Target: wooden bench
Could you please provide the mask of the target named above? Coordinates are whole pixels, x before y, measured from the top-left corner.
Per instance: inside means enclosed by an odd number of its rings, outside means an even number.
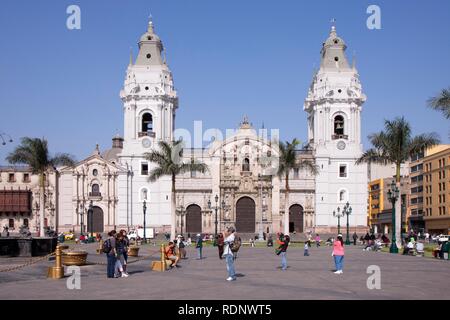
[[[241,245],[244,246],[251,246],[251,243],[249,242],[242,242]]]

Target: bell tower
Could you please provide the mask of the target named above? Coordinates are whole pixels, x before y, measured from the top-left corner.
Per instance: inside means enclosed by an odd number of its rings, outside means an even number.
[[[178,107],[178,100],[177,93],[174,87],[172,74],[162,54],[164,49],[160,38],[155,34],[152,19],[148,24],[147,32],[142,35],[138,44],[139,50],[135,63],[131,55],[123,88],[120,93],[123,104],[124,114],[124,149],[121,155],[140,155],[153,147],[158,140],[171,141],[174,128],[175,112]]]
[[[134,63],[132,54],[127,68],[123,88],[120,92],[120,97],[123,103],[124,119],[124,134],[123,149],[119,157],[121,165],[127,169],[128,174],[119,177],[119,223],[122,227],[127,226],[134,227],[143,225],[145,220],[147,227],[166,225],[170,225],[170,182],[168,178],[163,177],[154,182],[149,182],[149,175],[155,165],[144,158],[146,153],[158,148],[158,141],[172,141],[175,124],[175,113],[178,107],[178,97],[174,86],[172,74],[166,62],[163,44],[159,36],[155,33],[152,19],[150,18],[146,31],[140,38],[138,45],[138,54]],[[147,218],[143,219],[146,211]]]
[[[313,147],[316,162],[319,167],[319,173],[316,177],[316,202],[315,207],[316,213],[316,232],[334,232],[334,228],[337,224],[337,219],[333,215],[333,211],[343,207],[347,201],[353,209],[349,220],[351,228],[367,226],[367,177],[365,165],[356,165],[355,162],[363,152],[363,147],[361,143],[361,116],[362,106],[366,99],[359,78],[354,62],[351,67],[344,53],[347,47],[343,39],[337,35],[336,27],[332,26],[329,36],[323,44],[321,51],[321,61],[319,70],[315,73],[304,104],[304,109],[308,115],[308,137],[310,146]]]

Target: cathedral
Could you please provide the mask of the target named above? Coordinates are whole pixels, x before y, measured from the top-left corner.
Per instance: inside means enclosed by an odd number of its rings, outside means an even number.
[[[91,156],[72,167],[60,168],[58,178],[58,212],[55,223],[60,231],[73,230],[79,232],[83,224],[94,232],[106,232],[114,228],[128,229],[145,224],[160,233],[170,231],[174,226],[177,233],[214,233],[216,227],[220,233],[226,226],[234,225],[239,233],[252,234],[274,233],[280,231],[294,233],[314,232],[321,233],[336,232],[338,219],[332,213],[348,202],[353,209],[349,218],[350,230],[360,232],[367,230],[367,165],[355,165],[356,159],[362,154],[361,131],[361,111],[365,98],[355,65],[350,65],[345,55],[346,43],[338,36],[334,25],[322,47],[320,67],[313,77],[304,104],[304,110],[308,116],[308,143],[295,153],[299,161],[307,160],[316,164],[319,173],[314,174],[305,169],[293,170],[289,175],[289,193],[286,195],[286,181],[275,174],[278,151],[276,141],[255,130],[247,117],[243,118],[233,133],[222,139],[215,139],[207,147],[197,146],[183,149],[183,162],[197,161],[207,164],[209,169],[204,173],[190,172],[177,176],[175,217],[172,216],[171,179],[168,175],[154,182],[149,182],[149,174],[155,165],[145,159],[144,154],[158,147],[158,142],[177,139],[175,123],[178,101],[172,73],[165,60],[163,43],[155,32],[153,22],[149,21],[147,30],[138,41],[139,51],[135,60],[131,55],[120,97],[123,103],[124,134],[113,138],[112,148],[102,153],[97,146]],[[89,207],[90,216],[85,215]]]

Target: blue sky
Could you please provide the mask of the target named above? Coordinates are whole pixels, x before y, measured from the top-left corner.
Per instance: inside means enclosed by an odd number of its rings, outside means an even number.
[[[68,152],[81,159],[89,155],[98,142],[102,150],[110,147],[112,135],[123,132],[122,105],[119,96],[129,58],[130,46],[137,54],[137,41],[146,28],[150,11],[153,16],[156,31],[163,40],[180,99],[176,127],[192,129],[194,120],[203,120],[203,128],[235,128],[245,113],[257,129],[264,121],[266,128],[279,128],[283,141],[295,137],[306,140],[306,113],[301,109],[312,77],[313,69],[319,65],[321,44],[328,36],[331,18],[336,18],[337,32],[348,44],[347,54],[350,59],[355,51],[363,88],[368,98],[363,108],[362,131],[364,146],[368,148],[367,135],[382,129],[383,119],[403,115],[409,120],[415,134],[432,131],[437,131],[444,143],[448,143],[449,122],[439,113],[426,108],[426,99],[450,85],[450,36],[449,1],[381,1],[377,0],[315,1],[212,0],[110,1],[103,0],[75,1],[52,0],[36,1],[2,0],[0,10],[0,131],[10,134],[16,142],[0,147],[0,163],[6,164],[4,158],[18,144],[20,136],[47,137],[52,152]],[[67,30],[66,25],[66,9],[71,3],[81,7],[81,30]],[[381,30],[369,30],[366,26],[367,8],[371,3],[381,7]]]

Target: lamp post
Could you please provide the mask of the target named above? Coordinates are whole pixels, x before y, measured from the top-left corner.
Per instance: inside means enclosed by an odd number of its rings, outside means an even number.
[[[183,235],[183,224],[184,226],[183,217],[186,214],[184,206],[181,203],[178,207],[176,215],[177,214],[180,218],[180,225],[181,231],[180,229],[180,234]]]
[[[83,231],[84,217],[84,210],[83,203],[80,203],[80,205],[78,213],[80,216],[80,235],[83,235]]]
[[[144,232],[143,230],[144,239],[144,243],[146,243],[146,213],[147,208],[146,204],[146,200],[144,198],[143,203],[143,224]]]
[[[341,214],[340,211],[340,207],[337,208],[337,214],[336,211],[333,211],[333,216],[338,218],[338,234],[340,234],[340,218],[344,216],[344,213]]]
[[[91,200],[89,205],[88,214],[88,219],[89,219],[88,223],[90,226],[91,237],[93,237],[93,201]],[[88,232],[89,234],[89,231]]]
[[[347,217],[347,221],[346,228],[347,226],[346,236],[345,245],[350,245],[349,228],[349,215],[351,214],[352,210],[351,205],[350,207],[348,200],[347,202],[343,209],[343,215],[346,215]]]
[[[263,184],[262,181],[262,175],[260,174],[258,174],[259,185],[260,193],[259,195],[261,212],[261,218],[259,230],[259,237],[258,237],[260,241],[263,241],[264,236],[263,233],[263,214],[264,208],[263,210],[262,189]]]
[[[6,145],[6,142],[12,143],[13,141],[10,135],[5,133],[0,133],[0,138],[2,141],[2,145]],[[9,137],[9,140],[8,137],[5,141],[5,136]]]
[[[215,211],[215,239],[217,236],[218,230],[218,219],[217,215],[218,209],[222,208],[223,210],[225,207],[225,202],[223,199],[220,207],[218,204],[218,202],[219,198],[217,194],[215,197],[215,206],[213,207],[211,206],[211,202],[212,201],[208,200],[208,208],[210,209],[214,209]]]
[[[395,214],[395,204],[399,196],[399,190],[395,183],[394,179],[391,184],[391,188],[387,191],[388,198],[392,204],[392,228],[391,226],[392,232],[392,236],[390,249],[390,253],[398,253],[398,248],[396,244],[396,238],[395,231],[396,227]]]

